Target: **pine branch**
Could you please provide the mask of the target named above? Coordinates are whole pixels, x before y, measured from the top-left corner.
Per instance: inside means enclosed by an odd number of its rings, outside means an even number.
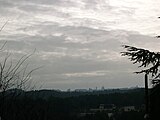
[[[133,47],[131,46],[123,45],[123,47],[128,51],[124,52],[121,52],[121,55],[124,56],[128,56],[131,62],[132,60],[133,64],[139,63],[140,64],[139,67],[145,68],[147,69],[143,69],[140,71],[136,72],[134,72],[138,74],[139,73],[144,73],[144,72],[148,74],[150,73],[152,76],[153,77],[160,77],[159,69],[160,63],[160,53],[158,52],[152,52],[148,50],[140,48]]]

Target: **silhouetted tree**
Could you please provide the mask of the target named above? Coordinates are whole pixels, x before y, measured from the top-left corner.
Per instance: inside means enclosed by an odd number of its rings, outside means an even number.
[[[122,46],[128,51],[124,52],[121,52],[121,55],[124,56],[128,56],[131,62],[132,60],[133,64],[139,63],[140,64],[139,67],[144,68],[140,71],[134,73],[142,73],[151,74],[153,78],[154,77],[156,78],[160,77],[160,73],[159,69],[160,63],[160,52],[153,52],[146,49],[139,48],[131,46],[125,45]],[[155,36],[158,38],[160,38],[160,36]],[[160,18],[159,16],[158,18]]]
[[[160,63],[160,52],[153,52],[145,49],[133,47],[132,46],[124,45],[123,47],[128,50],[125,52],[121,52],[122,56],[128,56],[131,62],[132,60],[133,64],[139,63],[140,65],[138,66],[144,68],[140,71],[134,73],[145,73],[153,75],[151,76],[156,78],[160,77],[159,69]]]
[[[10,99],[14,100],[15,99],[20,95],[21,95],[24,90],[30,90],[34,88],[36,86],[32,84],[32,80],[31,76],[34,71],[38,69],[39,68],[32,69],[28,69],[28,65],[27,61],[32,55],[33,54],[28,54],[24,55],[17,60],[18,61],[13,61],[11,58],[11,54],[8,52],[7,52],[4,50],[3,49],[6,43],[0,48],[2,48],[0,52],[2,54],[0,57],[0,115],[3,119],[6,113],[7,114],[4,109],[8,109],[7,106],[13,103],[7,103],[7,100]]]
[[[5,118],[3,117],[6,113],[5,114],[4,109],[6,109],[6,104],[8,107],[8,103],[6,102],[8,98],[8,97],[14,99],[20,94],[22,90],[28,90],[33,88],[34,86],[35,85],[31,85],[31,76],[33,72],[34,71],[38,69],[39,68],[29,69],[28,70],[28,65],[27,60],[32,56],[35,51],[31,54],[28,54],[24,55],[18,59],[16,60],[18,61],[13,61],[11,57],[11,53],[7,52],[6,51],[4,48],[5,47],[7,42],[4,42],[0,48],[0,117]],[[4,28],[8,21],[0,28],[0,32],[1,32],[3,28]]]
[[[149,111],[149,104],[150,104],[151,109],[150,107],[151,118],[150,119],[159,118],[160,118],[158,115],[160,114],[159,112],[157,114],[157,110],[159,111],[159,109],[154,110],[156,109],[154,108],[157,107],[155,104],[159,105],[159,102],[155,101],[154,100],[156,98],[159,100],[160,96],[157,97],[153,95],[155,95],[155,89],[156,88],[152,89],[152,93],[149,96],[148,93],[148,74],[151,74],[152,78],[153,78],[152,83],[155,86],[159,88],[160,86],[159,87],[160,80],[156,78],[160,78],[160,52],[153,52],[146,49],[139,48],[131,46],[125,45],[122,46],[128,51],[122,52],[121,53],[122,56],[128,56],[131,62],[132,60],[133,64],[139,63],[140,64],[139,67],[143,69],[135,73],[139,74],[140,73],[145,73],[145,85],[146,103],[146,113],[147,117],[145,118],[149,119],[148,117]],[[160,38],[160,36],[157,36],[155,37]],[[150,103],[149,103],[149,99],[150,99]],[[151,111],[155,111],[155,112],[151,112]],[[158,92],[157,89],[156,92]],[[153,97],[154,99],[152,99]],[[152,98],[151,97],[152,95]]]

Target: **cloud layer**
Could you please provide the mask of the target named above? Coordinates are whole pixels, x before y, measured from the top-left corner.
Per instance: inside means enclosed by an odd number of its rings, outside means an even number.
[[[160,42],[153,36],[160,34],[159,26],[160,22],[157,18],[160,12],[160,7],[159,9],[160,2],[157,0],[149,0],[145,1],[133,0],[128,1],[126,0],[76,0],[78,1],[70,0],[15,0],[0,0],[0,27],[7,21],[9,21],[0,34],[0,39],[2,43],[7,40],[8,42],[6,48],[16,56],[31,52],[36,48],[37,51],[31,60],[31,65],[40,66],[44,67],[32,76],[37,81],[41,81],[43,85],[43,88],[57,89],[80,88],[99,87],[103,86],[107,88],[118,87],[143,86],[143,77],[132,73],[137,70],[137,66],[132,65],[127,59],[120,56],[120,52],[124,50],[121,45],[126,44],[149,49],[153,51],[160,51],[159,46]]]

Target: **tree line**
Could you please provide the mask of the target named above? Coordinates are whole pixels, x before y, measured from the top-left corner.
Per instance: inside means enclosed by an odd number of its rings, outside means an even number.
[[[142,89],[141,92],[139,91],[132,92],[118,93],[103,94],[91,95],[83,95],[68,97],[59,97],[51,96],[46,99],[45,97],[40,97],[37,92],[33,91],[31,92],[19,91],[19,96],[13,97],[13,95],[11,94],[5,99],[5,103],[0,103],[2,109],[1,114],[4,120],[56,120],[78,120],[82,119],[78,117],[79,113],[92,108],[98,108],[99,105],[103,103],[104,104],[114,104],[118,107],[130,105],[133,105],[138,108],[139,106],[140,108],[143,103],[144,105],[144,93]],[[97,112],[96,116],[99,116],[99,120],[104,114],[100,113],[98,114]],[[94,119],[97,117],[88,116],[90,118]],[[86,118],[82,118],[85,119],[88,119]]]

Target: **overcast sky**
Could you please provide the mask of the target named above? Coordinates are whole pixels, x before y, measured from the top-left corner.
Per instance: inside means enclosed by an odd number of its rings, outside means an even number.
[[[160,19],[156,18],[160,15],[160,0],[0,0],[0,26],[3,26],[7,20],[9,22],[0,33],[0,40],[2,45],[6,41],[8,41],[5,49],[6,49],[13,53],[13,57],[19,55],[23,55],[27,53],[32,53],[36,47],[36,53],[31,57],[29,62],[32,67],[43,66],[40,70],[36,71],[33,75],[33,78],[37,85],[42,85],[42,88],[53,89],[62,89],[60,90],[83,88],[100,88],[103,86],[106,88],[118,88],[140,86],[144,86],[143,75],[137,75],[132,73],[138,70],[136,65],[134,65],[125,57],[121,57],[120,52],[125,50],[120,46],[125,44],[148,49],[154,51],[160,51],[160,40],[154,37],[160,34]]]

